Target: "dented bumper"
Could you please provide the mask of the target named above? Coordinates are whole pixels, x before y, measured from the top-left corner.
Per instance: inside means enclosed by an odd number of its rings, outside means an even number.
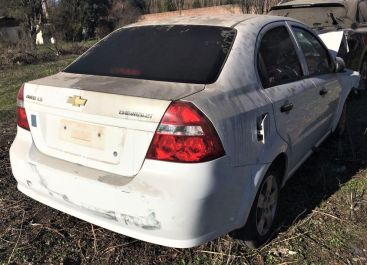
[[[196,246],[217,237],[243,225],[254,197],[253,179],[245,174],[251,175],[250,168],[245,167],[234,169],[230,166],[226,157],[211,162],[195,164],[183,164],[146,160],[138,175],[134,177],[125,177],[111,174],[44,155],[37,150],[28,131],[18,128],[18,133],[10,151],[10,156],[13,172],[18,184],[18,189],[33,199],[81,219],[122,234],[142,240],[166,246],[183,248]]]

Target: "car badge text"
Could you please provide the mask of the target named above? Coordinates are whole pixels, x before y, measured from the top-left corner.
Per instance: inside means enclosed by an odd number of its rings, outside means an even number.
[[[138,118],[142,118],[151,119],[153,116],[153,114],[147,113],[137,112],[122,110],[120,110],[119,113],[119,115],[128,116]]]
[[[40,102],[44,101],[43,100],[43,98],[42,97],[38,97],[31,95],[26,95],[26,98],[32,100]]]

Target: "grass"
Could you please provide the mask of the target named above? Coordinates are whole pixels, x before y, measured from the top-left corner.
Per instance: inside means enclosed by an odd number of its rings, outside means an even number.
[[[367,264],[367,141],[365,133],[367,126],[367,96],[363,95],[352,98],[348,108],[349,132],[342,140],[330,136],[296,173],[283,190],[281,196],[277,229],[273,240],[259,250],[250,250],[244,244],[233,239],[226,235],[198,247],[184,250],[157,246],[120,235],[87,223],[43,205],[26,197],[16,189],[16,182],[12,176],[9,162],[8,151],[15,134],[15,99],[18,88],[25,81],[56,73],[76,57],[68,56],[54,62],[36,65],[16,66],[0,71],[0,161],[0,264],[12,263],[17,264],[178,264],[186,265],[213,264]]]
[[[76,58],[75,54],[74,56],[67,56],[57,61],[42,64],[30,65],[19,66],[15,65],[6,69],[0,70],[0,122],[6,121],[10,119],[14,120],[15,116],[15,109],[16,97],[18,90],[22,83],[56,73],[60,71],[64,68]]]
[[[5,67],[0,67],[0,122],[10,119],[14,119],[14,108],[16,100],[16,95],[21,84],[27,81],[33,80],[59,72],[74,60],[77,56],[77,55],[82,53],[97,42],[97,40],[92,40],[88,41],[75,43],[64,42],[58,43],[58,50],[64,55],[60,56],[55,55],[57,52],[55,47],[51,44],[47,45],[36,46],[35,50],[32,51],[32,56],[34,56],[36,61],[41,61],[45,60],[48,61],[44,63],[23,65],[10,64]],[[19,52],[22,47],[14,47],[12,52],[10,54]],[[5,53],[6,47],[0,47],[0,52]]]

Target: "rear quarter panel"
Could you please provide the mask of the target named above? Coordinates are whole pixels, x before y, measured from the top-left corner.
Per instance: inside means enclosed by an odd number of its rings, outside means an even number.
[[[286,150],[286,144],[281,140],[276,132],[271,102],[263,95],[259,91],[259,81],[257,77],[254,60],[255,46],[258,34],[264,23],[257,23],[251,20],[244,25],[240,24],[235,27],[238,30],[235,42],[219,78],[214,84],[207,85],[205,89],[201,92],[185,98],[185,100],[191,101],[207,115],[214,125],[220,137],[225,149],[226,153],[231,159],[232,165],[236,167],[253,164],[271,163],[278,153]],[[257,118],[266,113],[268,116],[266,127],[266,139],[265,144],[257,141]]]
[[[236,25],[238,31],[235,42],[220,76],[214,84],[207,85],[203,91],[183,99],[193,102],[212,122],[222,142],[232,170],[221,184],[223,189],[230,191],[226,195],[236,210],[239,222],[238,228],[244,224],[260,184],[270,164],[278,154],[287,151],[287,145],[276,132],[272,104],[259,90],[259,83],[255,67],[255,44],[260,30],[262,26],[255,22],[246,24],[246,26]],[[268,115],[265,124],[265,144],[257,140],[257,118],[264,114]]]

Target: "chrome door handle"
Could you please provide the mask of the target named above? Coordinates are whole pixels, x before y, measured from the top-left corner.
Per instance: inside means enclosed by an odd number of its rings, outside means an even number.
[[[282,107],[281,105],[280,111],[283,112],[288,112],[293,109],[293,104],[291,103],[285,103]]]
[[[322,88],[319,92],[320,95],[323,96],[327,94],[328,92],[329,91],[325,88]]]

